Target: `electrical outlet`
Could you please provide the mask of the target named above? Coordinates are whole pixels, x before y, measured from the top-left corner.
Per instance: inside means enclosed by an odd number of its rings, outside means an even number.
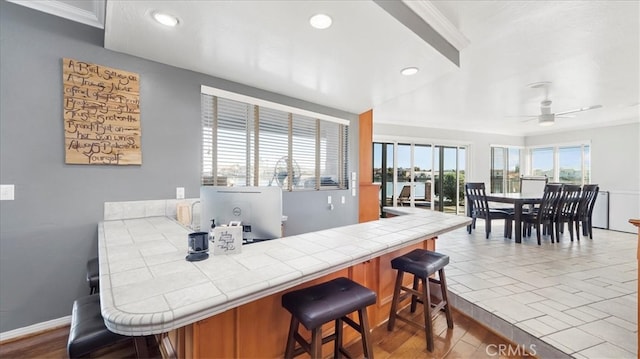
[[[331,196],[328,196],[327,201],[328,204],[332,204],[332,200]]]
[[[345,196],[341,196],[341,203],[343,204],[347,203],[346,202]]]
[[[13,183],[8,185],[0,185],[0,200],[14,200],[14,187]]]
[[[185,188],[183,187],[177,187],[176,190],[176,199],[184,199],[185,197]]]

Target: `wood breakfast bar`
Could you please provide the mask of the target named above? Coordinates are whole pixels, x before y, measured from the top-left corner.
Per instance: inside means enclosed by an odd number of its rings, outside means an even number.
[[[188,229],[170,217],[150,217],[99,222],[100,299],[102,315],[110,331],[129,336],[159,335],[165,356],[206,358],[210,357],[241,358],[262,357],[282,357],[285,347],[290,315],[280,304],[283,293],[343,276],[351,279],[377,292],[377,303],[368,308],[371,326],[375,327],[386,321],[389,314],[395,276],[390,260],[415,248],[435,249],[436,236],[470,224],[470,218],[411,208],[384,209],[394,217],[245,245],[240,254],[213,256],[198,262],[186,262]],[[355,331],[345,330],[345,343],[358,339]]]

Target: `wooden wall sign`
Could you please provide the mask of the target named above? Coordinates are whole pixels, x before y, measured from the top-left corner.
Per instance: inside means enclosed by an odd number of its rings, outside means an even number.
[[[139,75],[133,73],[67,58],[63,58],[63,110],[65,141],[65,164],[117,165],[141,165],[141,141],[139,87]]]

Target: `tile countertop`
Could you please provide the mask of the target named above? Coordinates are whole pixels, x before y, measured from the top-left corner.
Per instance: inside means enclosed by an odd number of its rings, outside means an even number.
[[[398,207],[390,210],[395,214],[405,214],[396,217],[340,227],[267,241],[243,246],[240,254],[213,256],[199,262],[186,262],[188,230],[170,217],[152,217],[99,222],[100,291],[102,314],[109,330],[123,335],[138,336],[167,332],[207,318],[227,310],[378,256],[467,225],[471,222],[469,217],[450,215],[432,211]]]

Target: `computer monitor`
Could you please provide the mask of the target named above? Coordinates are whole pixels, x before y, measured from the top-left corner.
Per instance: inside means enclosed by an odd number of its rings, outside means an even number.
[[[201,230],[209,230],[213,218],[217,225],[228,224],[232,221],[241,221],[243,226],[243,243],[249,243],[281,237],[282,213],[282,192],[280,187],[275,186],[253,187],[238,187],[202,186],[200,191],[201,219]]]

